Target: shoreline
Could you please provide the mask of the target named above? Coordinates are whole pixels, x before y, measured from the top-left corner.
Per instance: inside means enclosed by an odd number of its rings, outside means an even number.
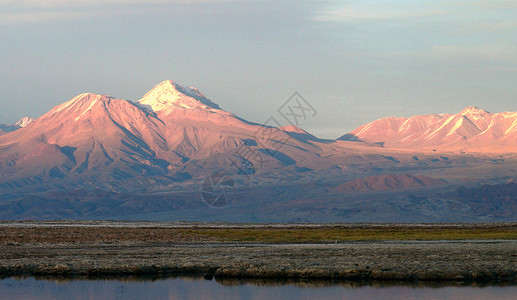
[[[107,281],[138,282],[184,279],[188,280],[213,281],[221,285],[234,286],[240,285],[271,286],[296,285],[308,287],[318,287],[341,286],[352,288],[365,287],[396,287],[400,286],[405,287],[421,288],[426,287],[432,288],[451,287],[474,287],[478,288],[491,287],[513,287],[517,286],[517,282],[510,280],[486,280],[482,281],[466,280],[398,280],[358,279],[326,278],[308,278],[258,277],[218,277],[208,274],[177,273],[173,274],[127,274],[110,275],[37,275],[25,274],[9,276],[0,276],[0,282],[3,280],[25,280],[30,279],[63,283],[75,281],[94,281],[98,280]]]
[[[13,226],[0,222],[0,278],[17,277],[26,277],[64,279],[127,278],[164,278],[184,275],[211,278],[218,280],[313,280],[358,282],[397,282],[412,283],[419,282],[442,283],[517,284],[517,239],[409,240],[342,240],[338,242],[312,242],[283,243],[220,239],[220,233],[236,233],[225,228],[221,232],[216,230],[217,235],[203,235],[205,231],[187,231],[187,235],[182,229],[162,227],[149,222],[143,227],[120,226],[115,228],[104,225],[88,227],[57,224],[51,221],[34,227],[29,224]],[[286,233],[320,235],[328,234],[327,229],[295,229]],[[375,234],[389,232],[396,229],[393,224],[382,224],[383,228],[366,227]],[[491,228],[502,227],[514,235],[516,223],[506,224],[494,224]],[[461,224],[465,230],[484,228],[478,224],[470,225]],[[187,230],[206,230],[196,225]],[[272,232],[286,234],[283,228]],[[340,228],[346,232],[352,229]],[[21,222],[9,222],[16,225]],[[447,224],[434,226],[451,226]]]
[[[146,244],[108,245],[28,245],[4,246],[0,255],[0,277],[25,276],[59,278],[76,278],[172,276],[185,275],[214,277],[218,279],[228,278],[269,279],[290,279],[368,281],[389,281],[412,282],[424,281],[441,282],[461,282],[494,283],[503,282],[517,284],[517,259],[516,255],[517,241],[506,241],[483,243],[460,243],[450,242],[424,243],[416,241],[411,243],[379,243],[375,242],[331,244],[247,245],[150,245]]]

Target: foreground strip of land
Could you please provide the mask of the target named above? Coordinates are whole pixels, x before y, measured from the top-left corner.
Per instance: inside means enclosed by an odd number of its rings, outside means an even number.
[[[125,242],[170,243],[229,242],[274,243],[323,243],[353,241],[393,241],[416,240],[517,240],[517,223],[457,224],[302,224],[247,224],[213,223],[155,222],[79,221],[75,222],[64,221],[54,222],[5,222],[0,222],[0,246],[9,244],[30,243],[102,243]]]
[[[364,280],[434,281],[517,282],[517,224],[436,224],[432,225],[380,224],[331,224],[322,226],[302,225],[239,225],[127,223],[97,223],[93,222],[24,223],[2,222],[0,226],[0,276],[86,277],[91,278],[107,276],[148,276],[197,275],[220,278],[285,278]]]

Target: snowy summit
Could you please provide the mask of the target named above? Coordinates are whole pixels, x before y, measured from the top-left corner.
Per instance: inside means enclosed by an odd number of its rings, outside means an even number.
[[[155,112],[172,110],[176,108],[197,109],[220,109],[220,107],[207,98],[195,88],[191,87],[186,88],[170,80],[167,80],[157,85],[142,98],[137,102],[144,108]]]

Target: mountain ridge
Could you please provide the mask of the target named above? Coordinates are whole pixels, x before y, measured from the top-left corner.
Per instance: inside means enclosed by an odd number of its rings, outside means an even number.
[[[470,105],[457,114],[432,114],[407,117],[391,117],[379,119],[361,126],[337,139],[339,140],[354,141],[378,144],[390,148],[437,149],[444,151],[462,151],[500,152],[517,151],[517,144],[516,140],[517,134],[517,113],[510,112],[492,113]]]
[[[499,207],[513,207],[513,198],[506,196],[503,201],[492,194],[475,219],[462,204],[462,197],[445,193],[463,185],[474,188],[481,183],[500,184],[516,178],[517,152],[512,150],[516,143],[517,127],[517,113],[508,112],[493,114],[475,107],[468,107],[458,114],[438,114],[405,118],[390,117],[365,124],[348,136],[339,140],[320,139],[293,124],[278,128],[252,123],[222,109],[195,88],[186,88],[172,81],[164,81],[154,87],[138,101],[130,101],[105,95],[84,93],[56,106],[34,121],[20,123],[16,130],[0,136],[0,206],[4,211],[1,217],[26,218],[78,218],[143,216],[150,213],[159,218],[250,221],[252,214],[269,221],[315,220],[360,221],[369,220],[412,221],[416,220],[479,220],[496,216],[513,218],[514,214],[504,214]],[[235,204],[226,211],[207,209],[199,198],[203,182],[211,175],[226,174],[237,191]],[[476,197],[468,207],[479,207]],[[455,213],[449,216],[449,207],[455,207]],[[476,149],[487,150],[481,154]]]
[[[239,164],[255,165],[252,170],[260,171],[265,164],[268,169],[283,168],[294,163],[293,158],[300,159],[317,156],[318,147],[304,140],[299,140],[279,129],[251,123],[223,110],[195,88],[184,88],[172,81],[164,81],[153,88],[140,101],[136,102],[90,93],[83,93],[57,106],[27,126],[7,136],[0,136],[0,181],[22,180],[27,183],[40,182],[61,178],[90,178],[84,181],[113,181],[144,176],[170,176],[175,178],[197,176],[207,170],[223,167],[228,168],[228,162],[231,158]],[[255,161],[236,152],[244,145],[255,152]],[[279,146],[291,153],[287,155],[279,151]],[[264,131],[268,133],[267,137],[262,136]]]

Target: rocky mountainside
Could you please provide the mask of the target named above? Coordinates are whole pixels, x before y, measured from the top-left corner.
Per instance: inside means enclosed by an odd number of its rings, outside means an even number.
[[[513,205],[516,199],[487,191],[485,199],[463,198],[454,192],[463,186],[474,189],[483,184],[504,184],[517,177],[517,113],[492,114],[471,106],[457,115],[442,114],[378,120],[363,126],[337,140],[321,139],[294,125],[276,128],[247,121],[225,110],[193,87],[184,87],[172,81],[164,81],[153,88],[138,101],[133,102],[104,95],[85,93],[55,107],[36,120],[25,118],[13,125],[1,127],[7,133],[0,135],[0,218],[46,219],[73,218],[124,218],[168,220],[272,221],[344,221],[473,221],[515,218],[515,214],[505,214],[502,210]],[[217,190],[231,189],[235,199],[225,210],[212,210],[201,199]],[[206,180],[224,173],[226,186],[206,185]]]
[[[339,138],[339,140],[360,141],[379,144],[385,147],[398,148],[427,149],[437,149],[443,151],[461,150],[475,152],[517,152],[517,113],[513,112],[491,113],[476,107],[468,107],[457,114],[436,114],[416,116],[407,118],[391,117],[382,119],[363,125]]]
[[[174,182],[205,176],[216,170],[225,170],[235,174],[265,172],[304,163],[320,157],[322,152],[320,147],[304,139],[299,139],[280,129],[248,122],[224,110],[193,88],[185,88],[171,81],[165,81],[155,87],[136,103],[103,95],[87,93],[79,95],[53,109],[28,125],[0,138],[0,187],[11,189],[48,182],[58,179],[67,180],[67,184],[112,186],[133,178],[158,176]]]

